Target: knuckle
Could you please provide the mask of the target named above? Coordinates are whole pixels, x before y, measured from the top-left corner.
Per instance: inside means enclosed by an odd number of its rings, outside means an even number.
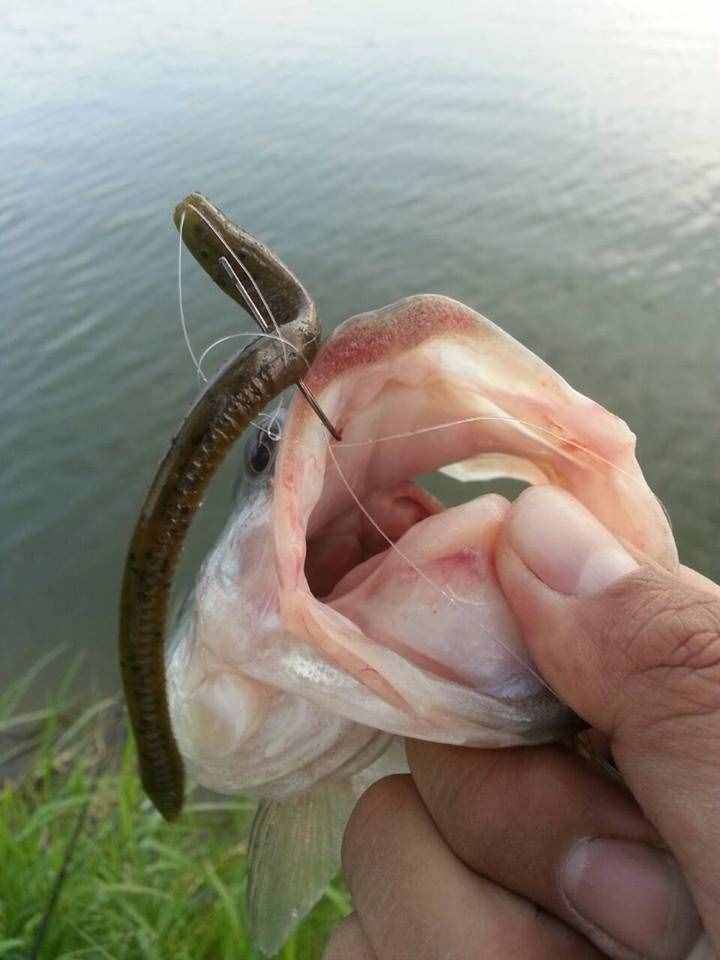
[[[627,681],[638,690],[654,693],[650,701],[666,716],[684,714],[702,714],[720,711],[720,603],[700,591],[683,589],[677,590],[663,580],[649,577],[641,590],[637,590],[637,582],[621,586],[620,604],[607,627],[604,643],[610,651],[620,643],[625,661],[624,667]]]

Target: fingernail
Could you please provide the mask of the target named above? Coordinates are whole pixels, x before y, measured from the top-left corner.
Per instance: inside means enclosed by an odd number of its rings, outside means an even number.
[[[549,486],[539,486],[526,490],[515,504],[511,515],[508,534],[515,551],[536,576],[552,589],[568,595],[589,596],[600,592],[639,566],[608,530],[581,504],[565,491]]]
[[[638,955],[655,960],[679,960],[687,955],[700,936],[701,928],[699,917],[687,887],[674,859],[667,853],[646,844],[622,840],[594,838],[580,841],[572,849],[562,869],[561,883],[568,906],[575,915],[577,923],[589,939],[606,952],[612,945],[611,955]]]

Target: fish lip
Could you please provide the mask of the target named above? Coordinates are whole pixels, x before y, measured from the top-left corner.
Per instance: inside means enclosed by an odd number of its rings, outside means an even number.
[[[265,304],[269,307],[275,322],[280,327],[304,317],[315,318],[315,308],[311,297],[294,273],[263,243],[228,218],[221,209],[199,192],[193,192],[177,204],[173,212],[173,221],[181,235],[186,247],[215,283],[255,320],[257,312],[266,317]],[[248,303],[220,262],[224,256],[239,274],[253,303],[255,311]],[[310,319],[308,327],[315,326]]]

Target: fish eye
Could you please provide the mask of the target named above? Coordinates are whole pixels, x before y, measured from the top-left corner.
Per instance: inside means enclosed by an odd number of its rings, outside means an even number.
[[[273,461],[277,442],[271,438],[265,430],[258,430],[248,439],[245,450],[245,459],[248,470],[251,474],[260,475],[266,472]]]

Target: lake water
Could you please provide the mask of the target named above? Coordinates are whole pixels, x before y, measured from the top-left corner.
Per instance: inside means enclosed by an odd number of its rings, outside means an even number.
[[[125,549],[144,490],[197,386],[178,327],[176,238],[169,211],[187,192],[198,188],[281,254],[313,293],[326,330],[347,316],[420,291],[445,292],[492,317],[581,389],[625,418],[639,436],[639,456],[651,484],[670,511],[684,561],[720,577],[720,15],[717,0],[521,0],[369,3],[354,0],[277,4],[103,2],[43,0],[6,6],[0,16],[0,287],[2,293],[0,461],[2,628],[0,675],[10,679],[40,654],[61,645],[87,654],[82,676],[87,684],[114,687],[117,598]],[[239,313],[186,257],[185,306],[197,348],[239,327]],[[228,504],[222,486],[211,499],[194,551],[198,555]]]

